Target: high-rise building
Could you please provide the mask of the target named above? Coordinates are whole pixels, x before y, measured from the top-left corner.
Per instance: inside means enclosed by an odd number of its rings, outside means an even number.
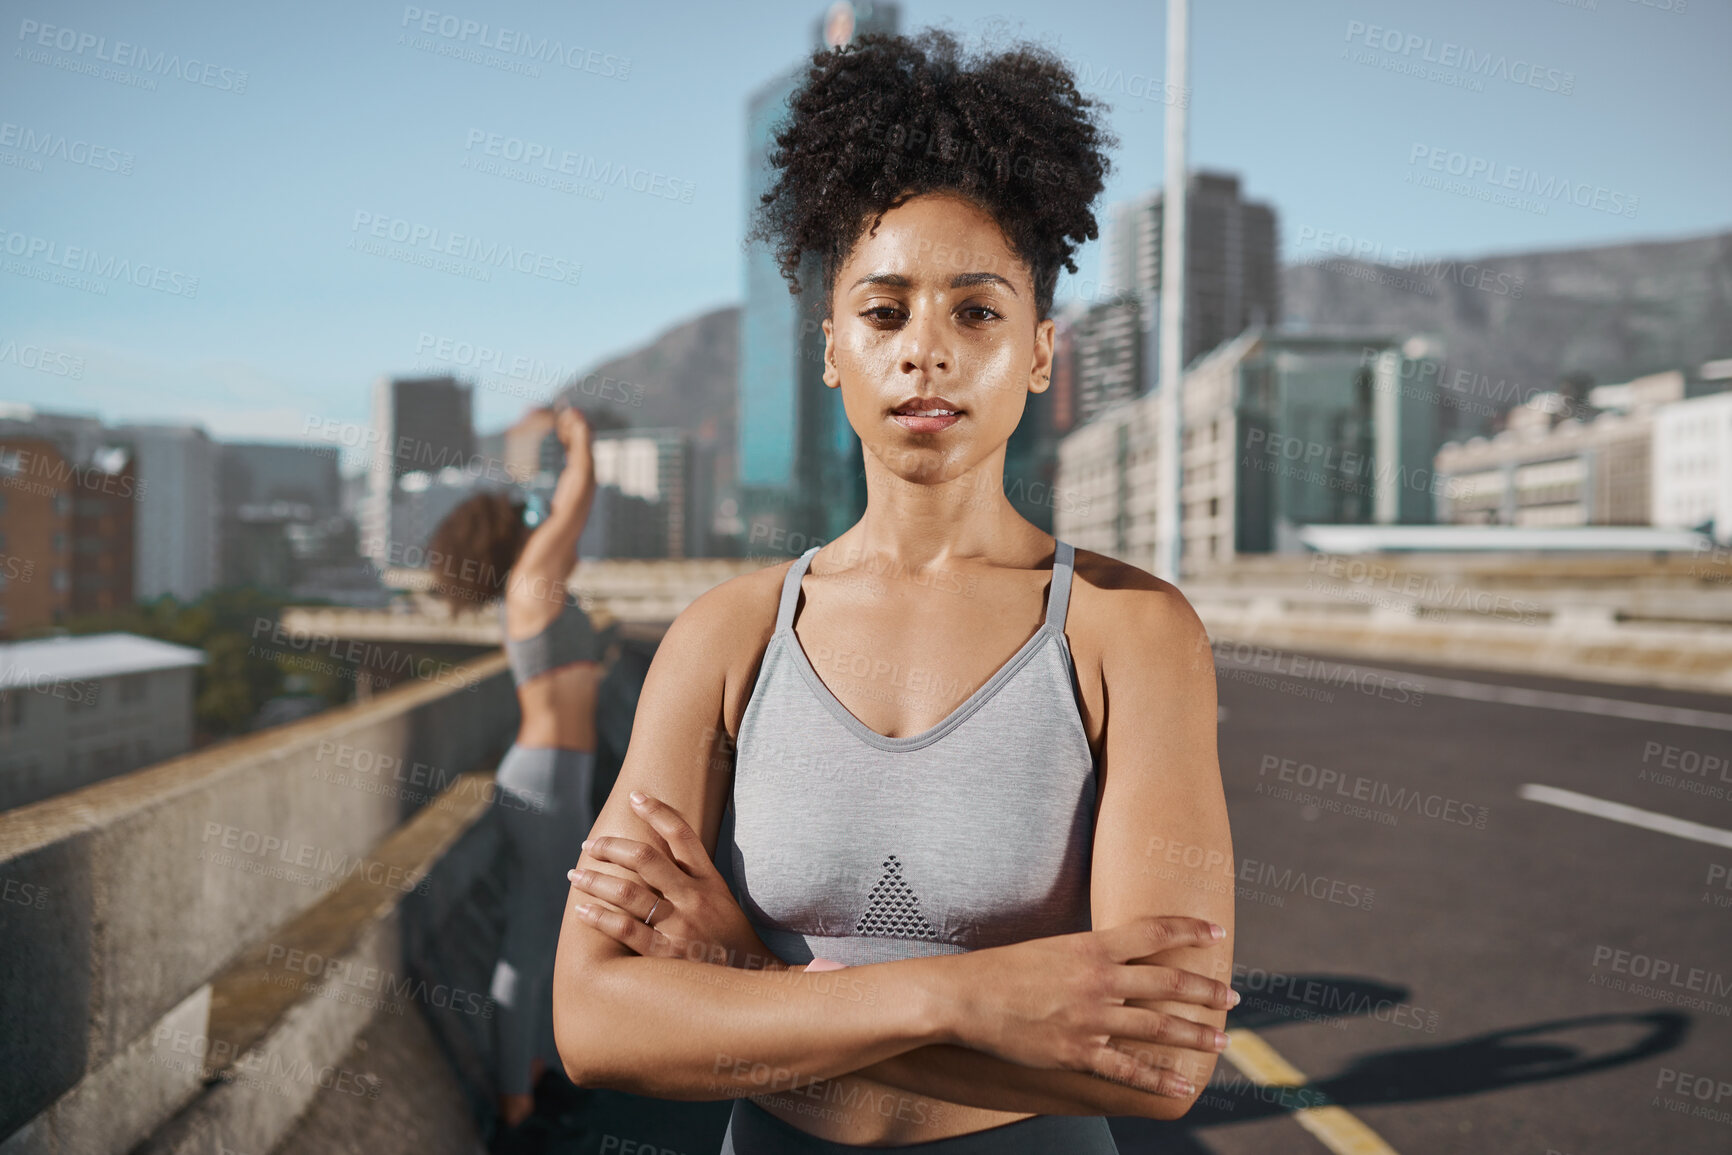
[[[135,587],[134,560],[139,488],[132,452],[122,447],[98,448],[85,468],[75,471],[71,499],[71,593],[69,611],[74,617],[117,612],[133,604]]]
[[[221,583],[226,586],[242,585],[286,591],[295,585],[308,552],[319,552],[341,523],[341,488],[337,448],[261,443],[223,443],[219,445],[219,464],[222,550]]]
[[[1116,299],[1094,304],[1081,316],[1075,327],[1075,424],[1082,424],[1113,405],[1140,395],[1143,390],[1145,349],[1140,326],[1143,305],[1136,297],[1127,295]]]
[[[412,509],[418,515],[441,503],[420,497],[429,487],[424,484],[403,503],[402,478],[413,473],[430,477],[450,468],[476,473],[472,386],[449,376],[429,378],[379,378],[374,387],[371,433],[376,437],[368,467],[368,486],[361,526],[362,549],[379,566],[395,565],[389,558],[408,547],[425,545],[420,536],[411,542],[395,523],[395,510]],[[510,481],[502,466],[494,470],[492,480],[502,484]],[[441,493],[452,488],[441,482]]]
[[[748,527],[760,524],[829,539],[844,531],[864,510],[865,492],[860,445],[846,419],[839,394],[822,383],[822,284],[819,258],[809,253],[799,273],[803,292],[791,295],[768,246],[756,242],[746,252],[741,326],[738,422],[738,476],[740,516]],[[746,202],[748,219],[773,181],[768,159],[775,133],[787,114],[787,101],[807,70],[803,61],[762,86],[749,98],[747,112]],[[896,33],[900,19],[897,3],[837,1],[813,22],[812,48],[839,47],[866,33]]]
[[[139,424],[122,426],[113,431],[113,438],[133,452],[139,491],[134,540],[134,597],[142,602],[168,595],[191,603],[217,584],[219,569],[218,447],[199,426]]]
[[[63,449],[71,441],[0,435],[0,639],[63,623],[68,616],[114,611],[133,604],[135,513],[141,493],[129,451],[114,447],[98,448],[85,463],[67,456]]]
[[[1187,204],[1186,292],[1182,365],[1189,366],[1194,360],[1253,326],[1275,327],[1280,318],[1275,211],[1269,205],[1244,201],[1236,174],[1196,171],[1189,176]],[[1143,308],[1139,327],[1143,337],[1140,395],[1154,388],[1160,365],[1159,343],[1164,191],[1158,189],[1138,199],[1111,206],[1105,257],[1110,285],[1117,291],[1134,295]]]

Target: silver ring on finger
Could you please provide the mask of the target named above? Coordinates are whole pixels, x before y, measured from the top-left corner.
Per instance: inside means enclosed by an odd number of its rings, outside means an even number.
[[[658,895],[656,901],[645,916],[643,920],[646,926],[653,926],[650,920],[663,899],[663,896]]]

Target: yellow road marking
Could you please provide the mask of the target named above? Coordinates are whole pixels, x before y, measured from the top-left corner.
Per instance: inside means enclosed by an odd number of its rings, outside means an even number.
[[[1293,1119],[1337,1155],[1399,1155],[1385,1141],[1354,1115],[1339,1106],[1310,1106],[1292,1111]],[[1249,1030],[1237,1028],[1227,1031],[1231,1042],[1223,1055],[1248,1078],[1261,1085],[1303,1087],[1311,1081],[1258,1036]]]

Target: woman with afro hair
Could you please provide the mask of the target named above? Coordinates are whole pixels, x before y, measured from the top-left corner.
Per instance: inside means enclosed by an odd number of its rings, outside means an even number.
[[[574,1082],[673,1099],[734,1099],[724,1153],[837,1152],[889,1147],[935,1153],[1116,1152],[1105,1115],[1176,1119],[1192,1106],[1225,1045],[1233,920],[1233,855],[1218,764],[1213,656],[1198,618],[1176,588],[1133,566],[1068,545],[1022,519],[1004,495],[1005,450],[1029,396],[1049,388],[1057,275],[1098,231],[1091,205],[1103,188],[1111,141],[1062,60],[1034,45],[968,58],[947,32],[874,36],[814,54],[769,158],[776,173],[751,236],[771,241],[793,292],[814,267],[825,292],[823,375],[861,441],[868,502],[860,520],[832,542],[705,592],[672,623],[649,671],[622,774],[573,872],[554,978],[558,1050]]]

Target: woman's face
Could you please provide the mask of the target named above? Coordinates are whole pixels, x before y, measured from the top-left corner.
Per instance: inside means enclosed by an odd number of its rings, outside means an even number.
[[[920,194],[886,213],[873,234],[862,236],[836,276],[831,317],[822,322],[826,340],[824,382],[841,389],[845,411],[867,454],[899,478],[924,484],[953,480],[1002,450],[1022,415],[1027,393],[1045,391],[1050,373],[1054,322],[1037,319],[1032,273],[1012,251],[992,217],[971,202],[949,193]]]

